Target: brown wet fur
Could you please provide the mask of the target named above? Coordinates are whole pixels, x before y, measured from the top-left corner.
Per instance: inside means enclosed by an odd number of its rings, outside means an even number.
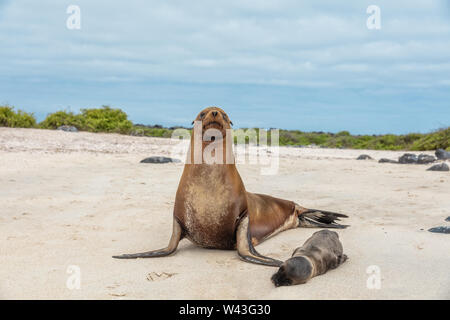
[[[243,183],[234,163],[230,164],[194,164],[194,155],[191,153],[191,163],[185,166],[178,189],[175,202],[174,215],[177,220],[182,226],[186,236],[196,244],[204,247],[222,249],[235,249],[236,243],[235,234],[238,223],[246,213],[249,217],[250,233],[253,245],[257,244],[273,234],[278,229],[288,229],[298,226],[294,202],[280,199],[265,195],[251,193],[246,191]],[[222,132],[223,137],[222,141],[223,145],[224,162],[226,158],[227,143],[225,130],[231,128],[229,118],[223,110],[216,107],[210,107],[201,111],[195,120],[202,121],[203,134],[206,129],[213,128]],[[291,216],[292,223],[283,227],[289,218]],[[212,142],[203,142],[203,148],[207,145]],[[191,137],[191,151],[194,143]],[[212,112],[217,112],[215,117]]]

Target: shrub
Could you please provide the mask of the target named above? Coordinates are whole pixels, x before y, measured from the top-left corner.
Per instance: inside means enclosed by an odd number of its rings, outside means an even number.
[[[421,138],[415,141],[412,146],[410,150],[435,150],[439,148],[446,149],[450,149],[450,127],[439,130],[425,135]]]
[[[82,131],[83,127],[83,120],[80,115],[76,115],[71,112],[63,111],[58,111],[47,116],[44,121],[43,121],[38,125],[44,129],[56,129],[62,125],[66,125],[73,126]]]
[[[14,112],[12,107],[6,106],[0,106],[0,126],[6,127],[10,127],[12,125],[10,125],[14,116]]]
[[[8,127],[25,128],[32,128],[36,127],[36,120],[33,114],[22,111],[23,110],[14,111],[14,107],[6,106],[0,106],[0,126]]]
[[[28,113],[21,110],[18,110],[14,119],[13,127],[28,128],[33,128],[37,126],[37,123],[35,118],[33,114],[32,113]]]
[[[174,130],[165,128],[163,128],[160,126],[148,127],[140,125],[135,125],[130,133],[133,135],[141,136],[158,137],[170,138],[171,137]]]
[[[40,127],[46,129],[55,129],[63,125],[70,125],[75,127],[80,130],[94,132],[112,132],[126,134],[130,133],[133,126],[131,121],[127,120],[127,114],[119,109],[114,109],[104,105],[102,108],[84,109],[81,110],[81,114],[76,114],[66,111],[58,111],[47,116],[45,120],[40,123]]]
[[[450,127],[426,134],[412,133],[404,135],[395,135],[391,134],[381,135],[352,135],[347,131],[341,131],[335,134],[320,132],[305,132],[298,130],[279,130],[279,145],[308,145],[315,144],[321,146],[333,148],[371,149],[384,150],[434,150],[438,148],[450,150]],[[160,125],[149,126],[141,125],[134,125],[129,121],[126,113],[119,109],[115,109],[105,105],[101,108],[82,109],[80,115],[67,111],[60,111],[47,115],[46,119],[40,123],[39,127],[47,129],[55,129],[63,125],[75,126],[79,130],[95,132],[109,132],[156,137],[171,137],[174,128],[165,128]],[[21,110],[15,111],[13,107],[7,106],[0,106],[0,126],[31,128],[37,126],[34,115]],[[267,135],[268,141],[271,141],[271,134],[268,130]],[[255,130],[258,138],[259,128]],[[246,144],[250,139],[246,137]]]
[[[349,131],[341,131],[337,133],[336,136],[340,137],[341,136],[350,136],[350,135]]]
[[[131,132],[132,126],[132,122],[127,119],[127,114],[119,109],[113,109],[108,106],[103,106],[102,108],[94,109],[82,109],[81,117],[83,121],[83,130],[94,132],[114,132],[118,133],[127,134]]]

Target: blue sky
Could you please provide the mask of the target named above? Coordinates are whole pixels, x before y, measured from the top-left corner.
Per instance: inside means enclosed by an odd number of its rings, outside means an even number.
[[[237,127],[273,127],[311,131],[348,131],[358,134],[425,132],[450,125],[450,1],[409,1],[353,0],[306,1],[290,0],[264,1],[152,0],[106,1],[70,0],[10,1],[0,0],[0,101],[34,113],[40,121],[49,113],[63,109],[77,111],[81,108],[96,107],[106,104],[124,109],[134,123],[188,126],[199,111],[208,105],[218,105],[226,110]],[[73,4],[81,8],[81,30],[70,30],[66,28],[67,7]],[[381,8],[381,30],[368,30],[366,8],[373,3]]]

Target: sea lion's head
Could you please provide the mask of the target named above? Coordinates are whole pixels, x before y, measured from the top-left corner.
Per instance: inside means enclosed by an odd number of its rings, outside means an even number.
[[[306,283],[311,277],[312,273],[312,266],[309,260],[301,255],[297,257],[293,257],[284,262],[282,266],[279,268],[278,272],[273,275],[271,279],[276,287],[281,286],[286,286]]]
[[[232,123],[225,111],[220,108],[213,106],[206,108],[199,113],[196,118],[192,123],[193,125],[195,121],[201,121],[202,129],[204,135],[208,131],[213,133],[209,134],[214,137],[213,131],[217,130],[220,131],[223,139],[226,135],[226,130],[231,128]],[[216,129],[214,130],[209,130],[210,129]]]

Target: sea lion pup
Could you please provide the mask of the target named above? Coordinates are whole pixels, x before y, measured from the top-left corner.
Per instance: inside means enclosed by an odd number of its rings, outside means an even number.
[[[342,228],[346,227],[335,222],[346,215],[320,210],[306,209],[291,201],[280,199],[265,195],[247,192],[234,163],[233,144],[233,136],[231,130],[232,123],[225,112],[217,107],[208,107],[200,112],[196,117],[187,157],[176,195],[173,214],[173,232],[167,248],[142,253],[118,255],[113,258],[125,259],[144,258],[167,256],[175,251],[180,240],[185,237],[201,247],[236,250],[241,258],[246,261],[263,265],[279,267],[282,261],[261,255],[253,247],[281,231],[298,227],[313,227]]]
[[[334,269],[347,260],[347,256],[343,252],[343,247],[336,232],[327,230],[322,230],[315,233],[300,247],[295,250],[291,258],[284,262],[277,272],[273,275],[271,279],[275,286],[286,286],[306,283],[311,278],[325,273],[329,270]]]

